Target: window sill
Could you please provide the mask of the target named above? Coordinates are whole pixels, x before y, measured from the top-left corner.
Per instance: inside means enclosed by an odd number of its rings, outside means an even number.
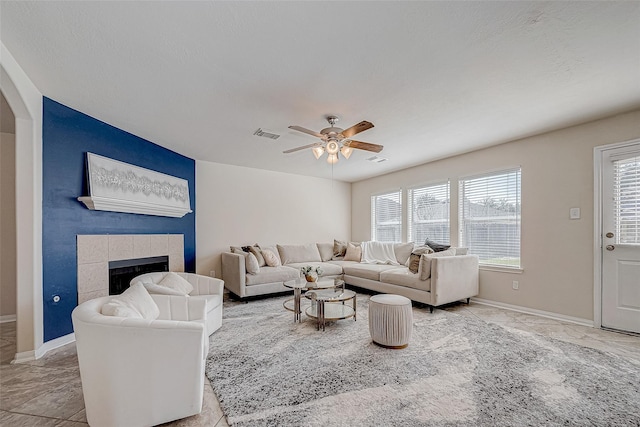
[[[523,268],[516,268],[504,267],[496,266],[484,265],[480,265],[479,268],[480,270],[497,272],[506,273],[519,274],[523,274],[524,270]]]

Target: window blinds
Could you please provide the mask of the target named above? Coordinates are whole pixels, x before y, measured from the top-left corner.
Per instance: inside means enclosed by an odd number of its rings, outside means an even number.
[[[460,240],[462,245],[469,247],[469,253],[478,254],[481,264],[517,268],[521,267],[520,259],[521,207],[521,170],[519,168],[460,180],[459,203]]]
[[[412,241],[420,244],[424,243],[427,238],[432,241],[448,244],[450,240],[450,195],[449,182],[445,182],[411,189],[408,190],[408,196],[407,200],[409,217],[408,222],[408,241]]]
[[[384,194],[372,196],[371,201],[372,225],[371,240],[383,242],[398,242],[402,241],[402,194],[400,190]]]
[[[617,243],[622,244],[632,244],[636,245],[640,244],[640,155],[637,156],[614,161],[614,216],[616,231]]]

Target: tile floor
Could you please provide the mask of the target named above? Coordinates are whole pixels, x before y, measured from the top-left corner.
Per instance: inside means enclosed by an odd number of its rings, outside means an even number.
[[[16,350],[15,333],[15,322],[0,324],[0,425],[16,427],[52,426],[73,427],[87,426],[75,345],[70,344],[50,352],[41,359],[27,363],[15,365],[10,364]],[[473,302],[469,305],[456,304],[444,309],[507,328],[515,328],[537,333],[568,342],[614,353],[640,366],[640,336],[612,332],[477,304]],[[198,426],[219,427],[228,425],[215,395],[209,383],[205,381],[204,406],[201,414],[162,425],[174,427]],[[226,301],[225,305],[238,303],[233,301]]]

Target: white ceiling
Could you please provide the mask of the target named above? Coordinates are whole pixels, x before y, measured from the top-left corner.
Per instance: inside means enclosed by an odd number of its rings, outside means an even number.
[[[0,2],[1,39],[43,95],[195,159],[329,178],[332,172],[327,161],[316,161],[309,150],[286,155],[281,151],[316,141],[313,137],[287,129],[288,124],[319,130],[327,126],[323,116],[336,113],[343,120],[337,125],[346,128],[364,119],[376,125],[355,139],[385,145],[380,155],[390,160],[377,164],[364,160],[373,154],[357,150],[348,162],[343,159],[334,167],[334,178],[351,182],[433,160],[618,113],[640,107],[640,2],[143,2]],[[276,141],[252,136],[258,127],[283,135]]]

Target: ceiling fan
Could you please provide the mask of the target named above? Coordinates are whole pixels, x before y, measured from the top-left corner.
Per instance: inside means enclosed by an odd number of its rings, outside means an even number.
[[[338,151],[348,160],[354,149],[359,149],[378,153],[383,150],[383,145],[374,144],[360,141],[352,140],[351,137],[375,126],[367,121],[363,121],[345,130],[334,126],[340,119],[336,116],[329,116],[326,118],[329,123],[330,127],[322,129],[319,133],[299,126],[290,126],[288,128],[320,138],[322,140],[315,143],[283,151],[286,154],[309,148],[311,148],[316,159],[319,159],[326,151],[328,155],[327,162],[333,164],[338,161]]]

